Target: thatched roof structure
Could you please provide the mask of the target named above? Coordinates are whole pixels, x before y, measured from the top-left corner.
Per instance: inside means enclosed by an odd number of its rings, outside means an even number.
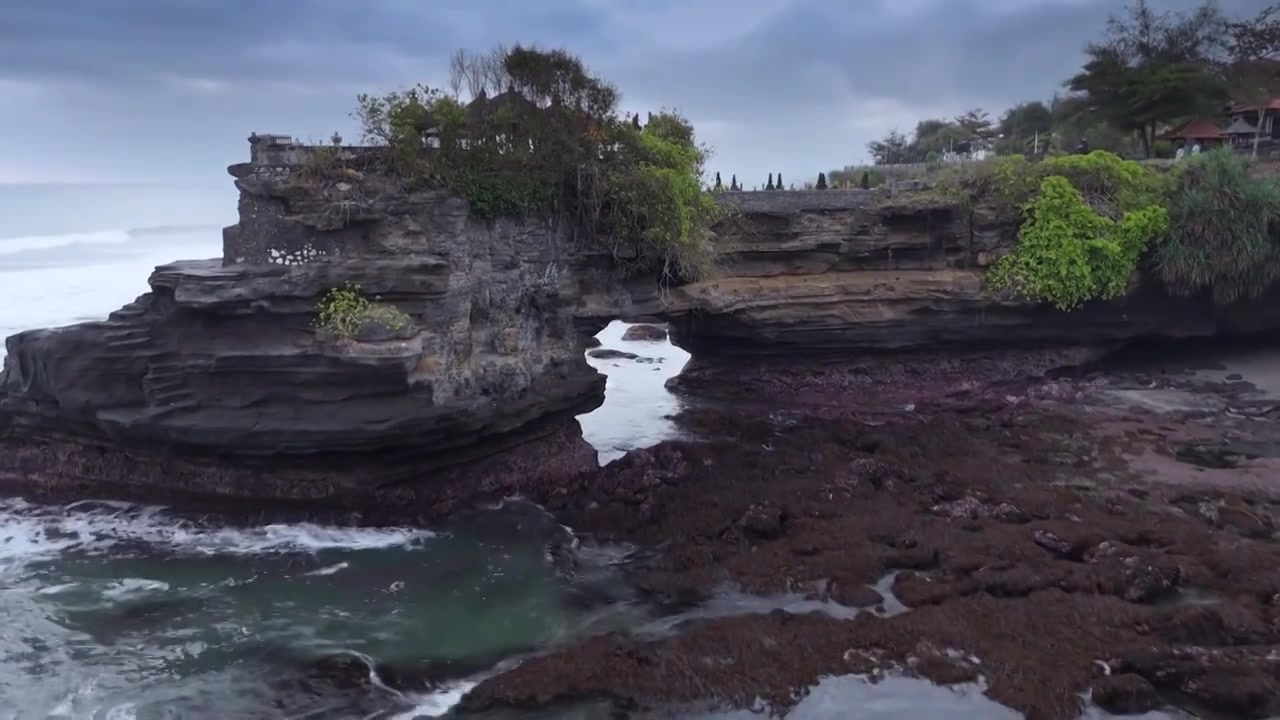
[[[523,117],[538,112],[537,105],[511,87],[505,91],[495,96],[488,103],[487,109],[491,112],[503,110],[508,111],[514,117]]]
[[[488,114],[490,110],[490,101],[485,91],[481,89],[481,92],[466,106],[468,122],[472,124],[476,124],[482,121]]]
[[[1242,118],[1236,118],[1228,127],[1223,130],[1223,134],[1231,136],[1246,136],[1250,137],[1255,136],[1257,132],[1257,128]]]
[[[1188,141],[1221,140],[1227,137],[1223,130],[1214,121],[1204,118],[1196,118],[1158,135],[1157,140],[1173,141],[1180,140]]]

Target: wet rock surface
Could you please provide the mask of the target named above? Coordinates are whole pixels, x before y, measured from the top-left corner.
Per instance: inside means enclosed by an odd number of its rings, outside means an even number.
[[[667,339],[668,335],[667,329],[663,326],[651,324],[633,324],[627,328],[622,337],[622,341],[662,341]]]
[[[1142,676],[1133,674],[1105,676],[1093,684],[1091,695],[1093,702],[1106,711],[1119,715],[1129,715],[1145,713],[1156,709],[1163,704],[1154,686]]]
[[[598,359],[618,359],[635,360],[641,357],[634,353],[608,348],[599,348],[588,351],[587,356]]]
[[[603,697],[629,710],[714,701],[745,709],[763,699],[779,710],[790,706],[822,677],[854,673],[906,673],[944,684],[984,679],[988,696],[1036,720],[1077,718],[1088,693],[1109,712],[1138,714],[1176,697],[1231,716],[1261,718],[1280,711],[1280,574],[1280,548],[1267,537],[1222,521],[1224,507],[1269,522],[1280,495],[1240,469],[1209,478],[1159,472],[1165,462],[1179,463],[1170,437],[1228,435],[1262,442],[1278,433],[1269,423],[1239,414],[1150,412],[1114,404],[1107,381],[1096,378],[1015,380],[1012,372],[990,383],[940,365],[914,374],[909,388],[892,383],[827,383],[810,377],[777,378],[777,384],[804,385],[827,401],[804,406],[773,395],[774,409],[756,412],[752,403],[686,411],[678,420],[710,443],[670,442],[630,454],[568,486],[525,488],[579,533],[656,548],[629,572],[646,597],[674,609],[695,607],[727,582],[758,596],[798,592],[851,607],[874,607],[871,586],[892,573],[891,593],[910,609],[899,613],[771,612],[691,620],[667,637],[609,633],[539,655],[483,682],[463,700],[469,710],[550,705]],[[1239,407],[1249,399],[1218,388],[1199,388]]]

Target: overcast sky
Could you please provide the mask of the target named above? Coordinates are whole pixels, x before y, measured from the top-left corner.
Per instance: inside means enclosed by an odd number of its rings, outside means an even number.
[[[828,169],[866,160],[866,143],[895,127],[908,131],[918,119],[983,107],[994,116],[1015,101],[1046,98],[1079,66],[1081,45],[1100,34],[1108,13],[1124,5],[1119,0],[0,0],[0,182],[223,182],[226,165],[247,159],[249,131],[286,133],[321,141],[337,130],[352,140],[359,135],[350,118],[356,93],[394,90],[416,82],[443,84],[448,55],[458,47],[482,51],[501,41],[566,47],[621,88],[626,109],[679,108],[717,153],[710,167],[754,185],[775,171],[796,184]],[[1222,0],[1228,10],[1257,11],[1267,0]],[[1183,7],[1194,0],[1151,0],[1158,7]]]

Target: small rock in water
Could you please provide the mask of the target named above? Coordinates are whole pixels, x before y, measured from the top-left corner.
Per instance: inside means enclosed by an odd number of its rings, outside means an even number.
[[[1161,702],[1155,687],[1143,677],[1135,674],[1122,674],[1103,677],[1094,683],[1092,690],[1092,698],[1095,704],[1107,712],[1122,715],[1140,714],[1152,711],[1161,706]]]
[[[593,358],[600,359],[637,359],[639,356],[633,353],[605,348],[600,348],[589,351],[587,355]]]
[[[629,327],[624,333],[622,337],[622,341],[662,341],[667,339],[668,335],[668,331],[663,327],[657,325],[645,324],[637,324]]]
[[[315,659],[305,666],[305,673],[312,678],[326,682],[337,688],[350,690],[369,687],[373,680],[373,670],[365,659],[357,655],[349,653],[336,653]]]
[[[602,343],[598,337],[593,336],[588,338],[585,342],[585,348],[589,350],[601,347]]]
[[[1103,543],[1105,538],[1085,528],[1078,528],[1066,523],[1056,523],[1051,526],[1033,530],[1032,536],[1035,543],[1059,558],[1078,562],[1083,560],[1086,553]]]

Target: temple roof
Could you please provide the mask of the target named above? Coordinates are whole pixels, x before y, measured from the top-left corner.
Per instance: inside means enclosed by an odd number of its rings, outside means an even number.
[[[1163,140],[1196,140],[1219,139],[1226,137],[1226,133],[1214,122],[1206,118],[1196,118],[1161,134],[1156,139]]]
[[[1227,135],[1243,135],[1252,136],[1256,134],[1257,128],[1244,120],[1243,118],[1237,118],[1222,132]]]

